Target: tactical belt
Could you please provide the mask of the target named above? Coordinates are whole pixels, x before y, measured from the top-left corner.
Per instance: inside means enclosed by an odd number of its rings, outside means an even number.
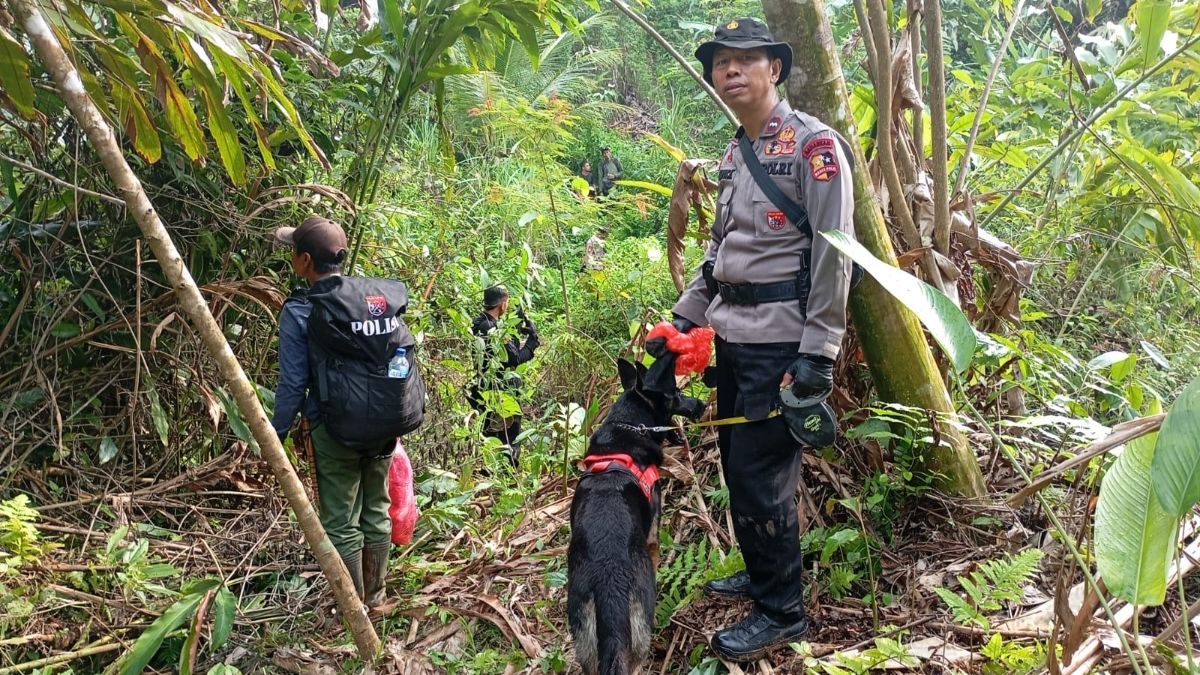
[[[796,278],[780,282],[759,284],[751,283],[732,284],[716,281],[718,293],[725,302],[734,305],[749,305],[798,300],[807,291]]]

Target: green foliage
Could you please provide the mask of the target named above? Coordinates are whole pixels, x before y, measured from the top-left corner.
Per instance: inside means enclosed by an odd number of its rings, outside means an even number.
[[[1022,596],[1024,586],[1037,569],[1043,554],[1040,549],[1027,549],[1014,555],[1010,555],[1000,560],[990,560],[981,564],[978,570],[956,578],[967,594],[966,600],[944,587],[934,588],[935,593],[951,608],[955,621],[964,625],[975,624],[986,629],[991,625],[984,613],[1001,610],[1001,602],[1018,602]]]
[[[726,554],[722,560],[722,551],[711,546],[706,539],[700,539],[672,550],[674,557],[669,563],[661,564],[657,573],[658,597],[656,607],[656,621],[660,629],[669,623],[671,616],[694,601],[707,581],[729,576],[745,567],[739,554]],[[668,559],[669,553],[664,548],[663,559]],[[664,542],[670,541],[669,537],[660,537]]]
[[[172,564],[153,562],[150,556],[148,539],[139,537],[126,544],[125,540],[129,532],[129,526],[120,526],[108,538],[101,560],[102,564],[113,566],[117,569],[113,575],[123,594],[127,597],[135,597],[144,604],[148,604],[153,597],[174,595],[173,591],[162,585],[159,580],[179,575],[181,571]],[[105,583],[102,576],[97,582]]]
[[[36,560],[53,547],[51,543],[41,541],[38,531],[34,525],[39,516],[38,512],[30,506],[28,495],[19,494],[8,500],[0,501],[0,578],[17,573],[25,563]]]
[[[980,650],[980,654],[989,660],[982,667],[983,675],[1021,675],[1036,671],[1044,665],[1046,656],[1044,644],[1037,642],[1031,645],[1015,640],[1004,640],[1000,633],[994,633]]]
[[[190,618],[205,596],[220,586],[220,581],[216,579],[205,579],[186,583],[180,591],[180,597],[142,633],[125,654],[109,668],[108,672],[123,675],[136,675],[143,672],[162,645],[164,640]],[[227,599],[215,608],[219,613],[218,621],[224,626],[232,623],[233,603]],[[193,624],[189,632],[188,640],[194,642],[200,626]],[[180,671],[186,671],[186,648],[180,652]],[[216,649],[220,646],[215,636],[212,647]]]
[[[920,660],[912,655],[904,644],[896,639],[888,637],[877,637],[872,646],[853,654],[835,652],[832,656],[821,659],[812,657],[812,646],[806,642],[790,644],[794,652],[802,656],[805,668],[813,672],[829,675],[864,675],[880,668],[916,668],[921,665]]]
[[[1095,542],[1097,567],[1111,592],[1116,596],[1138,604],[1160,605],[1165,597],[1167,569],[1175,550],[1178,518],[1164,510],[1156,493],[1158,488],[1152,477],[1152,466],[1158,434],[1153,433],[1130,441],[1104,476],[1096,509]]]
[[[1200,499],[1200,419],[1200,377],[1190,384],[1173,404],[1163,422],[1154,451],[1151,472],[1151,477],[1159,503],[1173,516],[1180,517],[1189,512]]]
[[[270,28],[250,19],[229,19],[208,9],[177,3],[138,2],[92,5],[72,2],[40,7],[79,66],[84,87],[114,128],[124,130],[134,148],[147,162],[156,163],[163,155],[163,137],[172,140],[190,161],[201,161],[209,154],[201,124],[191,100],[203,100],[208,116],[208,130],[228,177],[239,186],[247,181],[246,163],[238,130],[227,113],[225,95],[231,92],[242,100],[246,123],[259,138],[268,134],[251,101],[258,98],[278,108],[289,132],[300,138],[316,160],[325,161],[276,75],[274,60],[246,36],[254,33],[293,47],[301,43],[283,29]],[[0,29],[0,70],[17,112],[32,119],[29,57],[10,33]],[[267,143],[258,144],[265,167],[274,167],[274,157]],[[163,118],[155,120],[148,101],[153,94]],[[39,101],[39,109],[62,109],[60,104],[51,106]],[[195,92],[184,90],[190,83]]]

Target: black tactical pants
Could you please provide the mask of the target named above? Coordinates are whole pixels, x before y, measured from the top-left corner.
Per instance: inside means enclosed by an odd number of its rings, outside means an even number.
[[[769,615],[780,621],[796,620],[803,615],[802,565],[796,502],[796,494],[801,470],[801,447],[790,434],[781,416],[765,419],[776,399],[785,370],[797,357],[799,343],[745,344],[724,342],[719,336],[716,340],[716,376],[718,417],[748,416],[753,422],[719,427],[719,446],[723,469],[728,487],[735,532],[751,581],[751,595],[757,605]]]

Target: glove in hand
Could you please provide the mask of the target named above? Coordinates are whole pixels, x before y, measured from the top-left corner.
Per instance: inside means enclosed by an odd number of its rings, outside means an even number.
[[[833,384],[832,375],[834,362],[826,357],[816,355],[802,354],[787,368],[786,373],[791,375],[793,379],[791,386],[792,392],[797,398],[804,399],[826,394],[832,391]]]

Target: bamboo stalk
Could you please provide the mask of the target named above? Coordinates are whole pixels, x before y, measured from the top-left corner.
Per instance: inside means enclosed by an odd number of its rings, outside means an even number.
[[[371,663],[379,650],[380,642],[368,618],[366,608],[357,597],[345,566],[326,534],[258,399],[256,391],[244,372],[140,182],[126,161],[112,131],[84,88],[78,73],[32,0],[7,0],[14,14],[21,23],[34,49],[53,78],[62,97],[112,178],[129,211],[151,248],[165,276],[175,291],[179,305],[197,331],[222,377],[234,395],[239,411],[248,423],[287,500],[295,513],[306,540],[328,580],[363,660]]]
[[[119,642],[101,645],[97,645],[70,652],[63,653],[8,667],[0,668],[0,675],[23,672],[28,670],[65,663],[81,658],[115,651],[124,648]]]

